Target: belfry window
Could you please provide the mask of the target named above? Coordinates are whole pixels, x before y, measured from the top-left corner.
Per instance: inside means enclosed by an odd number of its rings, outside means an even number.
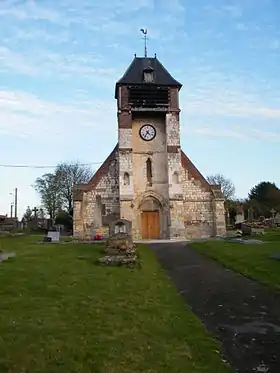
[[[147,183],[151,186],[152,184],[152,162],[150,158],[148,158],[146,162],[146,167]]]
[[[130,184],[130,177],[129,173],[125,172],[124,175],[124,177],[123,181],[124,179],[124,184],[125,186],[129,186]]]

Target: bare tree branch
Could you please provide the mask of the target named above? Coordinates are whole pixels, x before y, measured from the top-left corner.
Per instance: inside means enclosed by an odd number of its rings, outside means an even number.
[[[87,183],[92,176],[92,171],[89,167],[82,165],[78,162],[73,163],[59,163],[55,171],[55,175],[56,175],[59,181],[61,195],[62,201],[63,206],[69,214],[72,214],[73,206],[73,197],[74,187],[76,184]]]
[[[232,181],[221,174],[214,174],[216,175],[211,175],[207,176],[207,181],[212,185],[220,185],[221,187],[222,192],[225,199],[226,200],[232,199],[234,197],[235,193],[235,187]]]

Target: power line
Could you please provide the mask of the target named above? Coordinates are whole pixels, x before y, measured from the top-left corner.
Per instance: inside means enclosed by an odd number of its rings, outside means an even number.
[[[47,165],[18,165],[4,164],[0,164],[0,167],[7,168],[27,168],[38,169],[55,168],[57,167],[57,165],[53,166]],[[104,162],[93,162],[89,163],[79,164],[79,166],[83,166],[96,165],[102,164]]]

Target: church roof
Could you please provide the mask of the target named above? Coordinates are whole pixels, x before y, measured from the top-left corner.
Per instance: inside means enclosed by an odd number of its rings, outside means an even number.
[[[149,57],[135,57],[126,71],[122,77],[116,84],[116,89],[119,85],[134,84],[143,84],[143,72],[146,70],[153,70],[155,77],[153,84],[157,85],[168,86],[174,86],[180,89],[182,86],[182,84],[173,78],[170,74],[156,57],[153,58]]]
[[[211,191],[211,189],[212,189],[210,185],[207,181],[203,176],[192,162],[183,151],[182,149],[181,152],[181,161],[183,168],[187,170],[190,176],[191,177],[195,180],[199,182],[203,188],[207,191]]]
[[[99,168],[94,174],[87,184],[80,184],[76,185],[74,193],[74,200],[79,201],[77,200],[82,200],[82,196],[81,192],[91,190],[95,188],[101,179],[101,178],[107,174],[108,174],[110,165],[113,160],[116,159],[118,150],[118,143],[113,150],[103,163]]]

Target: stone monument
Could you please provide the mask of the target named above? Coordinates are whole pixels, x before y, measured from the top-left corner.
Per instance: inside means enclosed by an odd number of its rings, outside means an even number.
[[[114,222],[110,224],[110,236],[106,242],[105,252],[107,255],[103,257],[98,259],[98,263],[105,265],[113,265],[117,266],[135,264],[137,258],[136,251],[136,247],[132,239],[131,232],[131,223],[127,220],[121,219]]]

